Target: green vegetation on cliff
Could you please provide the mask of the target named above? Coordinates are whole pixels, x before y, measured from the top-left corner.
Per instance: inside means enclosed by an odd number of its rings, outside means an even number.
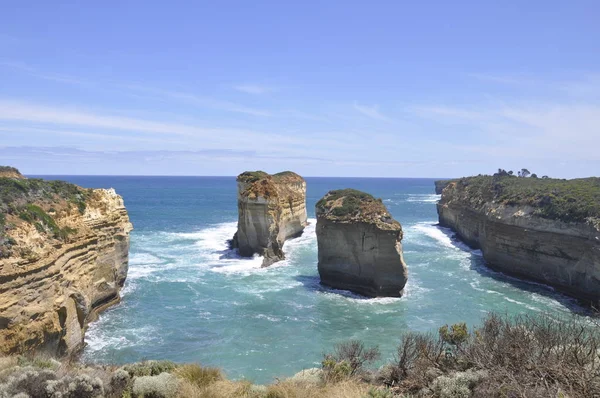
[[[535,214],[541,217],[569,222],[581,222],[591,218],[600,219],[600,178],[596,177],[567,180],[547,178],[521,178],[509,175],[481,175],[473,177],[467,177],[451,181],[454,185],[447,195],[442,196],[441,204],[452,199],[463,200],[477,208],[487,203],[494,203],[512,206],[530,206],[535,208]]]
[[[10,248],[15,242],[7,236],[8,230],[13,227],[14,222],[20,220],[32,224],[41,233],[47,234],[54,238],[63,240],[69,235],[76,231],[67,227],[61,228],[57,225],[52,215],[58,208],[66,206],[76,208],[82,215],[85,211],[87,201],[91,191],[63,181],[48,181],[40,179],[22,179],[6,177],[0,177],[0,257],[8,257],[10,253]],[[21,174],[17,170],[3,165],[2,169],[10,169],[11,173]]]
[[[362,207],[367,204],[381,203],[381,201],[369,194],[358,190],[348,188],[344,189],[330,191],[321,199],[316,204],[317,209],[323,212],[331,211],[332,214],[337,217],[353,216],[358,214]],[[385,207],[381,204],[381,210],[386,211]]]

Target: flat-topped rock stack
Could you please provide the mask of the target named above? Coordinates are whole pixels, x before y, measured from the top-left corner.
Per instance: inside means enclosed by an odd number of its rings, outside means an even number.
[[[351,189],[329,191],[316,205],[317,223],[316,229],[318,245],[318,269],[322,283],[333,288],[348,290],[370,297],[401,297],[407,280],[407,268],[403,258],[401,241],[403,237],[402,227],[398,221],[394,220],[381,200],[363,192]]]
[[[231,242],[231,246],[238,249],[241,256],[249,257],[257,254],[263,257],[262,267],[266,267],[285,258],[283,247],[285,241],[301,235],[307,223],[306,200],[306,182],[302,177],[295,173],[287,171],[271,175],[262,171],[241,173],[237,178],[238,197],[238,229]]]

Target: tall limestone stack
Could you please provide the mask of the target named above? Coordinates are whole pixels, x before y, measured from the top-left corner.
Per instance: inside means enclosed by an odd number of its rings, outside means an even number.
[[[542,178],[522,178],[499,173],[493,176],[484,175],[453,180],[447,185],[437,206],[440,225],[454,230],[459,238],[474,248],[480,248],[487,263],[491,268],[513,275],[542,282],[596,307],[600,304],[600,178],[565,180]]]
[[[307,223],[306,200],[306,182],[302,177],[295,173],[287,171],[271,175],[261,171],[254,172],[244,172],[237,177],[238,196],[238,229],[231,242],[232,247],[238,248],[240,255],[248,257],[258,254],[263,257],[262,267],[266,267],[285,258],[284,253],[282,249],[285,241],[301,235]]]
[[[132,228],[122,198],[111,189],[86,189],[64,182],[21,178],[12,172],[11,176],[0,176],[0,353],[22,353],[33,349],[55,355],[67,355],[78,351],[83,345],[84,332],[87,324],[95,319],[99,311],[119,301],[119,292],[124,283],[128,268],[129,235]]]
[[[317,221],[316,229],[318,246],[318,269],[322,283],[330,287],[352,291],[370,297],[401,297],[407,280],[407,268],[403,258],[401,241],[404,235],[400,223],[393,219],[381,200],[363,192],[351,189],[329,191],[316,205]]]

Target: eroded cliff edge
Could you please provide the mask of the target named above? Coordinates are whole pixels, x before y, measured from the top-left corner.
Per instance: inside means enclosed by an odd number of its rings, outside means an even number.
[[[120,300],[119,292],[124,283],[128,268],[129,235],[132,228],[122,198],[111,189],[85,189],[65,182],[29,179],[12,175],[0,178],[0,353],[20,353],[35,349],[55,355],[67,355],[78,351],[83,345],[84,332],[87,324],[95,319],[99,311]]]
[[[302,177],[295,173],[287,171],[271,175],[261,171],[254,172],[244,172],[237,177],[238,219],[238,229],[231,242],[231,246],[238,249],[241,256],[249,257],[257,254],[263,257],[263,268],[284,259],[283,245],[286,240],[300,236],[307,224],[306,199],[306,182]]]
[[[317,223],[316,230],[318,246],[318,269],[322,283],[330,287],[352,291],[370,297],[401,297],[408,277],[406,265],[403,258],[401,241],[404,235],[400,223],[394,220],[381,200],[363,192],[351,189],[329,191],[316,205]]]
[[[600,302],[600,178],[592,178],[569,180],[545,179],[495,175],[463,178],[451,181],[444,189],[437,207],[440,225],[451,228],[459,238],[471,246],[482,250],[485,259],[491,268],[513,275],[545,283],[596,307]]]

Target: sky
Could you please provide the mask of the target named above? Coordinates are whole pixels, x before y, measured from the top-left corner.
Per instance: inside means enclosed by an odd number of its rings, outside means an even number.
[[[295,171],[305,176],[408,177],[452,177],[526,168],[540,175],[567,178],[600,175],[600,1],[300,1],[103,1],[99,2],[0,0],[0,164],[16,166],[25,174],[176,175],[236,175],[245,170]]]

